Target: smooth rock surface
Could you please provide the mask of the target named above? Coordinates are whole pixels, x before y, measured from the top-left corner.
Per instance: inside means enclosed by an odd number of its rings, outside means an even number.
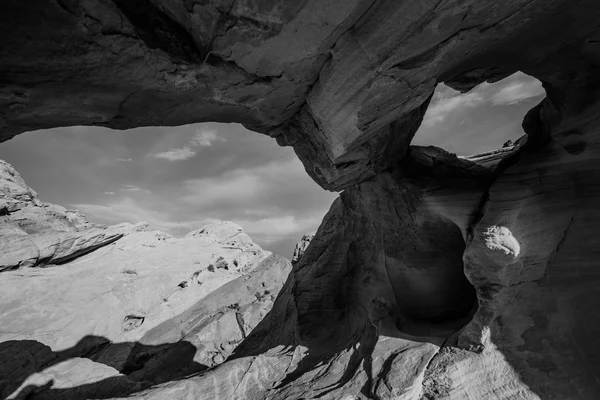
[[[3,301],[0,307],[0,393],[11,398],[19,398],[37,387],[40,398],[56,399],[79,398],[101,394],[105,396],[121,394],[180,377],[222,362],[269,310],[291,267],[289,261],[264,251],[253,242],[236,249],[199,236],[177,239],[158,231],[131,233],[112,244],[68,263],[44,269],[30,268],[4,272],[0,284]]]
[[[269,310],[291,268],[289,261],[261,249],[238,225],[226,221],[203,227],[179,239],[158,231],[148,231],[145,223],[134,225],[126,223],[104,228],[89,223],[83,214],[57,205],[42,203],[12,166],[0,160],[0,197],[3,207],[0,228],[0,298],[0,397],[12,399],[36,398],[63,399],[116,396],[181,377],[223,362]]]

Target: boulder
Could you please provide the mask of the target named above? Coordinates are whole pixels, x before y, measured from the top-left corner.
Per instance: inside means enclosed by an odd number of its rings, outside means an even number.
[[[304,254],[310,243],[314,237],[314,235],[303,235],[300,241],[296,244],[292,258],[292,264],[297,264],[300,260],[301,258]]]

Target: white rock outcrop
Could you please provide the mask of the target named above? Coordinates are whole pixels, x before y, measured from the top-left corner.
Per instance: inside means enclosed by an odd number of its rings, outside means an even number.
[[[83,214],[76,210],[68,210],[62,206],[41,202],[33,189],[29,188],[19,174],[10,164],[0,160],[0,272],[24,267],[43,266],[61,264],[111,243],[132,231],[143,229],[143,224],[132,225],[128,223],[105,227],[90,223]]]
[[[180,238],[158,231],[147,231],[147,223],[132,224],[126,223],[103,228],[89,223],[83,214],[55,205],[42,203],[10,164],[0,161],[0,195],[3,213],[0,217],[0,297],[0,398],[19,399],[28,396],[55,399],[126,393],[205,369],[223,362],[269,311],[291,268],[289,261],[263,250],[236,224],[226,221],[206,226]],[[52,268],[25,268],[35,266],[52,266]]]

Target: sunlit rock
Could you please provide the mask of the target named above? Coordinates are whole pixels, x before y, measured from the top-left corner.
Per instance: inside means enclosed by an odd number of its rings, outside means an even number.
[[[43,203],[39,200],[35,191],[28,187],[14,168],[7,163],[0,160],[0,206],[5,210],[0,213],[0,272],[23,267],[46,266],[64,263],[109,244],[129,233],[141,229],[142,225],[122,224],[107,227],[103,227],[92,224],[79,211],[66,209],[55,204]]]
[[[131,395],[135,398],[278,399],[596,399],[600,398],[597,311],[600,307],[597,233],[600,227],[598,176],[600,116],[600,7],[593,1],[350,1],[216,2],[122,1],[91,1],[4,2],[0,7],[0,77],[0,141],[28,130],[71,125],[99,125],[120,129],[153,125],[175,125],[206,121],[237,122],[275,138],[282,145],[292,146],[310,176],[326,190],[343,190],[299,263],[294,268],[271,310],[225,362],[201,374],[177,380],[170,376],[152,379],[166,383]],[[410,142],[420,124],[436,84],[441,82],[464,93],[484,82],[496,82],[519,70],[540,80],[548,97],[527,113],[522,123],[527,136],[515,146],[461,160],[435,148],[410,148]],[[3,224],[1,233],[23,249],[23,255],[10,255],[9,269],[37,264],[39,249],[17,225]],[[3,219],[35,197],[15,181],[8,186],[18,195],[0,206]],[[148,325],[149,317],[132,308],[126,326],[133,332]],[[225,313],[211,331],[234,335],[233,316]],[[60,393],[41,384],[33,398],[59,398]],[[121,393],[109,392],[117,398],[140,388],[129,387]],[[181,347],[175,359],[192,353]],[[220,353],[211,360],[218,363],[226,356]]]
[[[310,243],[314,237],[314,235],[303,235],[301,239],[296,245],[292,258],[292,264],[297,264],[300,260],[304,254]]]

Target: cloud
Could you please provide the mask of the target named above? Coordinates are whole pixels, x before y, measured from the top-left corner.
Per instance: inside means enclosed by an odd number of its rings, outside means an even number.
[[[509,105],[516,104],[522,101],[535,97],[540,96],[544,94],[544,90],[541,83],[537,80],[531,80],[529,81],[512,83],[502,88],[491,97],[491,103],[495,105]]]
[[[191,144],[196,146],[207,147],[212,146],[212,144],[217,138],[217,134],[215,130],[205,130],[197,127],[195,137],[191,140]],[[219,139],[224,140],[225,139]]]
[[[318,185],[308,178],[301,162],[292,153],[288,159],[271,161],[264,164],[250,168],[237,168],[225,171],[217,175],[199,179],[189,179],[182,182],[183,189],[178,197],[182,202],[199,209],[213,212],[226,211],[245,216],[251,215],[261,217],[279,215],[285,215],[292,210],[300,212],[305,212],[329,206],[336,195],[322,190]]]
[[[315,232],[334,199],[337,195],[323,190],[307,176],[300,161],[289,150],[289,159],[273,160],[257,166],[227,170],[214,176],[173,182],[156,188],[146,196],[138,197],[133,193],[143,189],[133,185],[121,185],[121,199],[107,199],[100,204],[73,204],[101,224],[112,224],[127,221],[132,223],[146,221],[160,229],[175,235],[182,235],[209,223],[224,220],[232,221],[241,225],[254,241],[268,249],[290,256],[294,246],[303,234]]]
[[[177,149],[172,149],[168,151],[164,152],[157,153],[152,156],[155,158],[164,159],[170,161],[179,161],[186,160],[195,156],[197,152],[189,146],[185,146]]]
[[[296,157],[285,160],[272,161],[256,167],[228,170],[218,176],[199,179],[190,179],[182,182],[183,188],[178,197],[182,203],[205,215],[233,221],[241,225],[250,236],[258,242],[267,245],[280,241],[295,243],[303,234],[315,232],[337,194],[324,191],[308,178],[300,161]]]
[[[293,215],[284,216],[260,219],[255,221],[249,220],[237,220],[236,223],[243,227],[248,234],[256,240],[259,240],[267,245],[278,241],[287,236],[291,236],[299,240],[303,233],[314,233],[321,222],[323,216],[321,215],[305,218],[299,218]]]
[[[138,192],[142,191],[147,193],[151,193],[151,191],[147,189],[143,189],[135,185],[123,184],[120,188],[119,190],[121,191],[132,192]]]
[[[482,102],[485,98],[479,93],[473,93],[461,94],[457,91],[454,92],[457,94],[445,95],[436,97],[434,96],[432,103],[427,110],[423,122],[424,125],[434,125],[442,122],[449,114],[458,109],[463,109],[476,106]]]
[[[116,201],[113,201],[105,205],[93,204],[73,204],[69,206],[81,211],[85,214],[98,220],[102,220],[103,224],[115,224],[123,222],[135,223],[145,221],[162,230],[177,234],[183,234],[206,225],[222,221],[221,219],[210,218],[184,219],[178,220],[168,213],[152,210],[137,200],[127,197]],[[314,232],[322,220],[321,215],[304,218],[299,218],[293,215],[286,215],[256,219],[234,219],[254,240],[258,240],[265,244],[273,243],[286,236],[293,236],[299,239],[303,233]]]
[[[165,231],[182,234],[216,221],[215,219],[191,220],[178,221],[166,213],[149,209],[139,202],[131,198],[127,197],[122,199],[111,202],[105,205],[93,204],[72,204],[71,206],[81,211],[85,214],[105,224],[115,224],[123,222],[128,222],[135,223],[145,221],[158,228]]]
[[[122,162],[131,162],[134,160],[131,158],[125,158],[127,159],[121,158],[116,158],[117,161]]]
[[[225,141],[225,139],[219,138],[218,139],[216,130],[208,130],[197,127],[196,132],[190,141],[182,147],[171,149],[167,151],[153,154],[152,157],[172,161],[181,161],[189,159],[193,157],[197,154],[199,148],[212,146],[215,141],[218,140]]]
[[[179,236],[219,219],[238,222],[254,240],[266,249],[291,257],[295,244],[303,234],[315,231],[336,195],[325,191],[310,179],[291,148],[280,148],[272,138],[249,131],[237,124],[207,123],[181,127],[139,128],[126,133],[93,127],[82,128],[80,133],[61,128],[48,135],[37,132],[20,136],[6,143],[3,153],[9,160],[14,159],[18,169],[43,199],[66,205],[72,204],[83,212],[95,223],[108,225],[126,221],[133,222],[147,221],[157,229]],[[25,156],[29,150],[36,152],[34,159]],[[68,179],[55,180],[64,173]],[[176,161],[189,156],[189,161]]]
[[[423,126],[427,128],[438,125],[445,121],[451,114],[482,106],[507,106],[516,104],[529,99],[544,96],[544,91],[541,82],[522,73],[517,73],[503,80],[492,84],[485,82],[481,84],[468,93],[463,94],[442,84],[438,85],[435,92],[430,105],[424,117]]]
[[[184,218],[178,219],[167,213],[150,209],[140,202],[134,199],[127,197],[104,205],[96,204],[73,204],[69,206],[81,211],[87,216],[102,224],[110,225],[125,222],[135,223],[146,221],[154,228],[180,236],[206,225],[222,221],[222,219],[208,218]],[[319,213],[314,213],[310,216],[303,218],[293,215],[276,216],[257,219],[230,219],[240,225],[251,237],[254,241],[268,247],[275,243],[287,240],[286,247],[280,253],[286,251],[291,253],[293,249],[293,243],[297,242],[303,234],[315,232],[324,216]]]

